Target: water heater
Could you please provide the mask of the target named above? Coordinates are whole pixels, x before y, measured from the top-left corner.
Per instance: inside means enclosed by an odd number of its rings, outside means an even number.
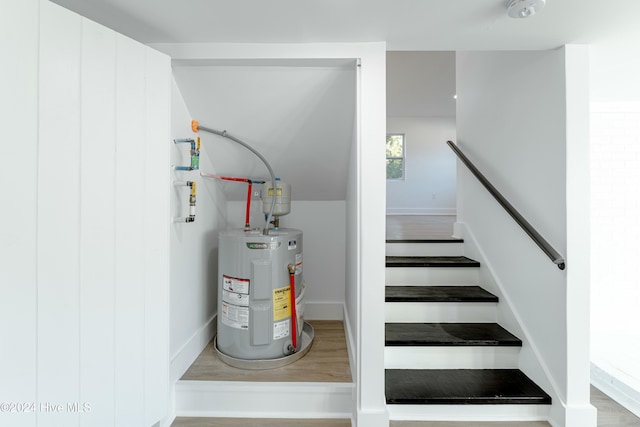
[[[300,350],[302,343],[304,291],[302,247],[302,231],[294,229],[282,228],[264,235],[260,230],[228,229],[219,233],[218,290],[218,334],[216,340],[217,351],[232,358],[249,360],[282,358]],[[295,297],[290,291],[294,287]],[[297,307],[291,306],[294,300]]]

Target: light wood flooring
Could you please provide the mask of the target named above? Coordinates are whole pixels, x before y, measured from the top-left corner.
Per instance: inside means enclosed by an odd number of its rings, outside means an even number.
[[[308,322],[314,327],[315,337],[309,352],[299,360],[292,364],[280,368],[264,370],[245,370],[232,367],[222,362],[218,357],[211,341],[196,360],[183,376],[181,380],[210,381],[242,381],[265,382],[352,382],[343,323],[342,321],[323,321],[313,320]],[[351,427],[351,421],[347,419],[263,419],[178,417],[170,426],[175,427]]]
[[[456,220],[456,215],[388,215],[386,218],[386,240],[423,240],[427,239],[446,240],[452,240],[453,229],[453,225]]]
[[[212,381],[241,381],[264,382],[352,382],[343,323],[342,321],[307,321],[314,327],[315,337],[310,350],[304,357],[292,364],[280,368],[264,370],[245,370],[229,366],[219,359],[211,341],[183,376],[181,380]]]
[[[591,389],[591,404],[598,409],[598,427],[640,427],[640,418],[639,418],[598,389],[592,386]]]

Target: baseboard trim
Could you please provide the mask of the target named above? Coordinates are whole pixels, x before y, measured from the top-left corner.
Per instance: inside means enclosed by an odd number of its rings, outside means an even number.
[[[567,405],[564,412],[566,413],[564,423],[554,423],[550,420],[551,425],[576,426],[597,426],[597,409],[590,404],[586,404],[582,405]]]
[[[180,381],[176,386],[176,415],[187,417],[239,417],[262,418],[351,418],[354,385],[350,383],[272,383],[193,381]]]
[[[640,391],[626,383],[621,376],[615,374],[615,369],[609,368],[605,366],[601,366],[593,362],[591,364],[591,383],[597,388],[634,414],[640,418]]]
[[[381,410],[361,409],[357,410],[357,426],[374,427],[389,427],[389,414],[386,407]],[[352,423],[353,426],[353,420]]]
[[[490,421],[498,422],[521,421],[548,421],[550,405],[387,405],[390,420],[441,421],[475,422]]]
[[[388,215],[456,215],[456,208],[387,208],[386,213]]]
[[[488,274],[494,285],[498,288],[500,300],[507,307],[513,318],[520,328],[522,334],[521,338],[525,346],[528,346],[542,375],[551,389],[545,389],[546,392],[551,395],[553,403],[551,412],[557,408],[561,408],[566,411],[566,403],[561,397],[561,390],[551,372],[528,328],[512,301],[510,294],[483,250],[472,230],[468,227],[466,223],[460,223],[465,240],[465,254],[479,261]],[[566,413],[562,416],[566,419]],[[467,251],[468,247],[472,251]],[[476,253],[471,253],[475,249]],[[521,362],[523,357],[521,352]],[[520,369],[524,370],[521,365]]]
[[[453,225],[453,231],[452,238],[463,239],[464,237],[464,224],[456,221]]]
[[[215,335],[217,331],[217,315],[213,315],[207,322],[194,333],[191,337],[173,356],[170,361],[170,383],[175,384],[182,376],[195,360],[202,351]]]
[[[357,366],[355,356],[356,354],[355,337],[352,330],[348,312],[347,312],[346,303],[343,307],[344,313],[343,317],[345,317],[343,321],[347,346],[348,355],[349,359],[350,369],[352,380],[355,384],[356,378],[356,374],[355,376]]]
[[[306,302],[304,309],[304,320],[344,320],[344,314],[343,303],[325,302]]]

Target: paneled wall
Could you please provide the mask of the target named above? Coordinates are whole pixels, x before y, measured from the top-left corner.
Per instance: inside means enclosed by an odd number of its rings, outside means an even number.
[[[9,138],[0,148],[3,164],[0,186],[7,197],[0,214],[0,311],[5,326],[0,333],[0,402],[33,403],[27,410],[16,404],[14,413],[0,413],[1,426],[150,426],[164,416],[168,406],[169,159],[170,58],[47,1],[25,0],[8,2],[8,13],[3,10],[0,36],[3,57],[11,59],[8,73],[1,78],[3,131]]]
[[[0,73],[0,123],[4,140],[0,145],[0,159],[4,165],[0,169],[0,183],[2,198],[0,205],[0,318],[4,327],[0,328],[0,402],[33,402],[36,398],[36,378],[37,320],[36,313],[37,289],[36,258],[37,236],[36,232],[37,172],[37,144],[38,128],[36,122],[38,107],[37,99],[38,75],[38,1],[3,2],[0,17],[0,55],[6,59],[11,58],[11,66],[2,66]],[[0,426],[35,426],[36,413],[14,413],[1,412],[0,417]]]

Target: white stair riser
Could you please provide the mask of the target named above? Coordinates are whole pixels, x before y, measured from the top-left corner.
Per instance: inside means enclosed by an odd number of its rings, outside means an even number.
[[[485,323],[497,321],[497,303],[468,303],[446,302],[385,302],[385,321],[389,323],[432,323],[436,322],[447,323],[455,322],[466,323]]]
[[[514,421],[545,421],[549,419],[550,409],[551,405],[437,405],[402,405],[388,404],[387,409],[391,420],[444,421],[474,422],[491,421],[500,421],[505,422]]]
[[[466,267],[462,268],[450,267],[386,267],[386,285],[477,285],[479,280],[479,269],[475,267]]]
[[[175,395],[176,416],[195,417],[233,417],[256,418],[350,418],[354,401],[354,388],[352,383],[271,383],[237,382],[179,381],[176,385]]]
[[[509,347],[487,346],[479,347],[463,346],[433,347],[405,346],[386,346],[385,351],[385,369],[514,369],[518,368],[518,363],[520,347]]]
[[[386,243],[386,255],[391,256],[460,256],[464,255],[464,247],[462,242],[458,242],[454,243]]]

